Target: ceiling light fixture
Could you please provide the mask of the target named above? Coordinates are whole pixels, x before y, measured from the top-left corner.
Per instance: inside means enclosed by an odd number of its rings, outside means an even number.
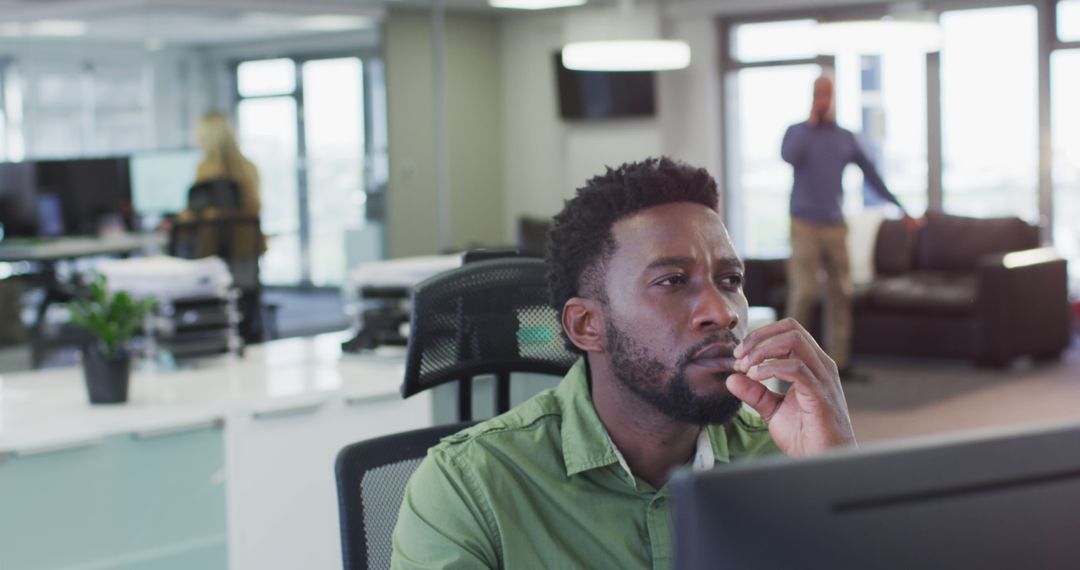
[[[585,4],[587,0],[488,0],[489,7],[497,8],[523,10],[541,10],[579,6]]]
[[[691,50],[686,42],[670,40],[616,40],[614,41],[598,41],[576,42],[568,44],[562,50],[563,65],[569,69],[585,71],[650,71],[685,69],[691,61]]]
[[[73,20],[39,20],[28,24],[26,28],[27,35],[41,37],[76,37],[85,36],[88,31],[88,25],[86,22]]]
[[[660,0],[642,11],[636,10],[634,0],[619,0],[617,11],[613,18],[611,12],[597,12],[592,29],[582,33],[583,29],[562,48],[562,62],[565,68],[582,71],[608,71],[615,72],[676,70],[688,67],[691,61],[691,48],[686,42],[670,39],[671,23],[665,16],[664,0]]]
[[[353,15],[321,14],[301,17],[297,23],[297,27],[303,30],[312,31],[343,31],[368,28],[373,26],[374,20],[367,16]]]

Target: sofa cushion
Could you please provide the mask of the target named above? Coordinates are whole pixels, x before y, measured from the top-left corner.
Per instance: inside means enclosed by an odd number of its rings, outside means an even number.
[[[885,220],[878,227],[874,251],[874,264],[875,274],[879,276],[894,275],[905,273],[912,269],[914,258],[915,234],[909,230],[903,220]]]
[[[1001,218],[972,218],[929,212],[926,216],[926,224],[921,233],[918,241],[915,268],[920,269],[946,271],[968,271],[976,268],[980,257],[990,254],[1026,249],[1037,247],[1039,242],[1038,229],[1015,217]]]
[[[891,310],[957,314],[966,314],[974,311],[977,291],[977,276],[973,274],[962,274],[942,272],[917,271],[903,275],[887,277],[880,277],[874,281],[866,292],[864,301],[874,307]]]

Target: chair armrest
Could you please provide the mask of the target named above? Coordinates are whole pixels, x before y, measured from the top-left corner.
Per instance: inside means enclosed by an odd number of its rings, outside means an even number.
[[[1067,288],[1067,262],[1051,248],[1038,248],[985,256],[979,259],[978,266],[977,319],[977,358],[981,363],[1001,365],[1018,356],[1027,355],[1038,357],[1056,355],[1069,344],[1070,327]]]
[[[1018,269],[1043,264],[1049,264],[1064,260],[1053,247],[1042,247],[1033,249],[1021,250],[984,256],[979,259],[979,267]]]

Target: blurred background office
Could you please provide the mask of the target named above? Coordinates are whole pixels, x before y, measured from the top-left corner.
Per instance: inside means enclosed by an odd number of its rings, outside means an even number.
[[[533,12],[468,0],[440,3],[434,12],[425,3],[267,2],[70,2],[6,2],[0,34],[0,160],[18,163],[118,156],[128,172],[96,184],[129,197],[140,230],[183,207],[199,158],[192,126],[205,111],[223,108],[235,123],[240,146],[262,175],[262,227],[270,245],[262,260],[261,279],[268,288],[309,292],[282,305],[286,322],[305,298],[325,301],[302,315],[335,315],[290,329],[299,331],[348,326],[336,291],[347,284],[347,272],[365,261],[516,242],[520,217],[547,218],[580,181],[606,164],[663,153],[707,167],[722,180],[724,212],[740,251],[748,256],[783,257],[788,250],[785,206],[790,174],[775,152],[783,126],[803,117],[809,82],[825,67],[836,73],[839,121],[861,133],[897,195],[916,214],[927,209],[972,216],[1016,215],[1041,226],[1044,240],[1074,260],[1080,255],[1080,239],[1075,228],[1080,180],[1080,107],[1080,4],[1075,0],[1030,2],[816,3],[604,2]],[[632,89],[646,92],[650,104],[621,113],[581,116],[564,107],[554,55],[569,41],[665,38],[685,41],[693,56],[686,68],[655,73]],[[859,191],[847,193],[852,212],[864,207]],[[18,219],[6,219],[7,236],[23,233]],[[35,228],[38,234],[76,231],[60,226]],[[845,184],[858,189],[861,175],[850,170]],[[5,174],[5,192],[12,192],[14,174]],[[80,220],[83,233],[99,221]],[[5,276],[25,268],[3,265]]]
[[[860,137],[888,185],[912,215],[929,218],[918,238],[881,219],[897,214],[864,189],[859,169],[845,171],[845,207],[855,283],[885,294],[893,305],[856,304],[854,358],[872,381],[844,385],[857,435],[863,443],[983,427],[1080,420],[1080,344],[1068,312],[1080,306],[1080,0],[927,0],[920,2],[825,0],[112,0],[0,0],[0,500],[0,567],[17,552],[22,567],[146,567],[169,558],[179,567],[283,568],[340,566],[332,458],[348,442],[453,420],[453,392],[429,391],[401,400],[402,350],[408,286],[386,292],[387,260],[429,273],[462,263],[439,255],[479,247],[514,247],[541,254],[546,222],[587,178],[623,162],[664,154],[708,169],[719,182],[721,211],[748,271],[746,289],[752,305],[774,305],[789,244],[791,169],[778,152],[785,128],[806,118],[814,78],[827,71],[836,79],[837,121]],[[258,325],[244,354],[157,368],[136,363],[130,404],[103,408],[88,404],[77,362],[81,336],[68,336],[68,306],[88,276],[118,258],[177,251],[175,215],[189,208],[205,153],[197,146],[199,118],[216,109],[229,120],[241,153],[258,173],[258,224],[267,244],[255,266]],[[235,337],[214,329],[213,345],[238,354]],[[664,40],[658,44],[597,46],[592,42]],[[59,548],[29,538],[78,537]],[[929,287],[905,279],[930,268]],[[367,337],[356,331],[365,322],[382,328]]]

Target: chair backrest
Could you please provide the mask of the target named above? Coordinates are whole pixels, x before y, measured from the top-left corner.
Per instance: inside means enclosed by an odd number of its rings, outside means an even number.
[[[169,255],[189,259],[196,259],[216,255],[226,262],[232,272],[235,285],[242,290],[253,290],[259,287],[258,261],[262,251],[263,237],[258,216],[222,215],[211,217],[198,217],[187,220],[177,220],[171,227],[168,248]]]
[[[390,435],[349,445],[338,454],[335,469],[337,483],[342,551],[345,570],[389,569],[392,546],[391,538],[408,480],[429,449],[443,438],[469,426],[471,422],[438,426]]]
[[[209,208],[225,211],[231,211],[243,207],[238,183],[232,179],[224,178],[219,178],[196,183],[190,188],[188,194],[187,209],[193,212],[201,212]]]
[[[566,348],[561,337],[561,316],[550,305],[543,260],[523,257],[507,257],[474,262],[429,278],[414,287],[405,373],[402,392],[406,397],[451,381],[459,382],[458,413],[460,421],[472,420],[471,381],[475,376],[496,375],[496,414],[509,409],[509,374],[513,372],[530,372],[560,376],[566,373],[579,356]]]

